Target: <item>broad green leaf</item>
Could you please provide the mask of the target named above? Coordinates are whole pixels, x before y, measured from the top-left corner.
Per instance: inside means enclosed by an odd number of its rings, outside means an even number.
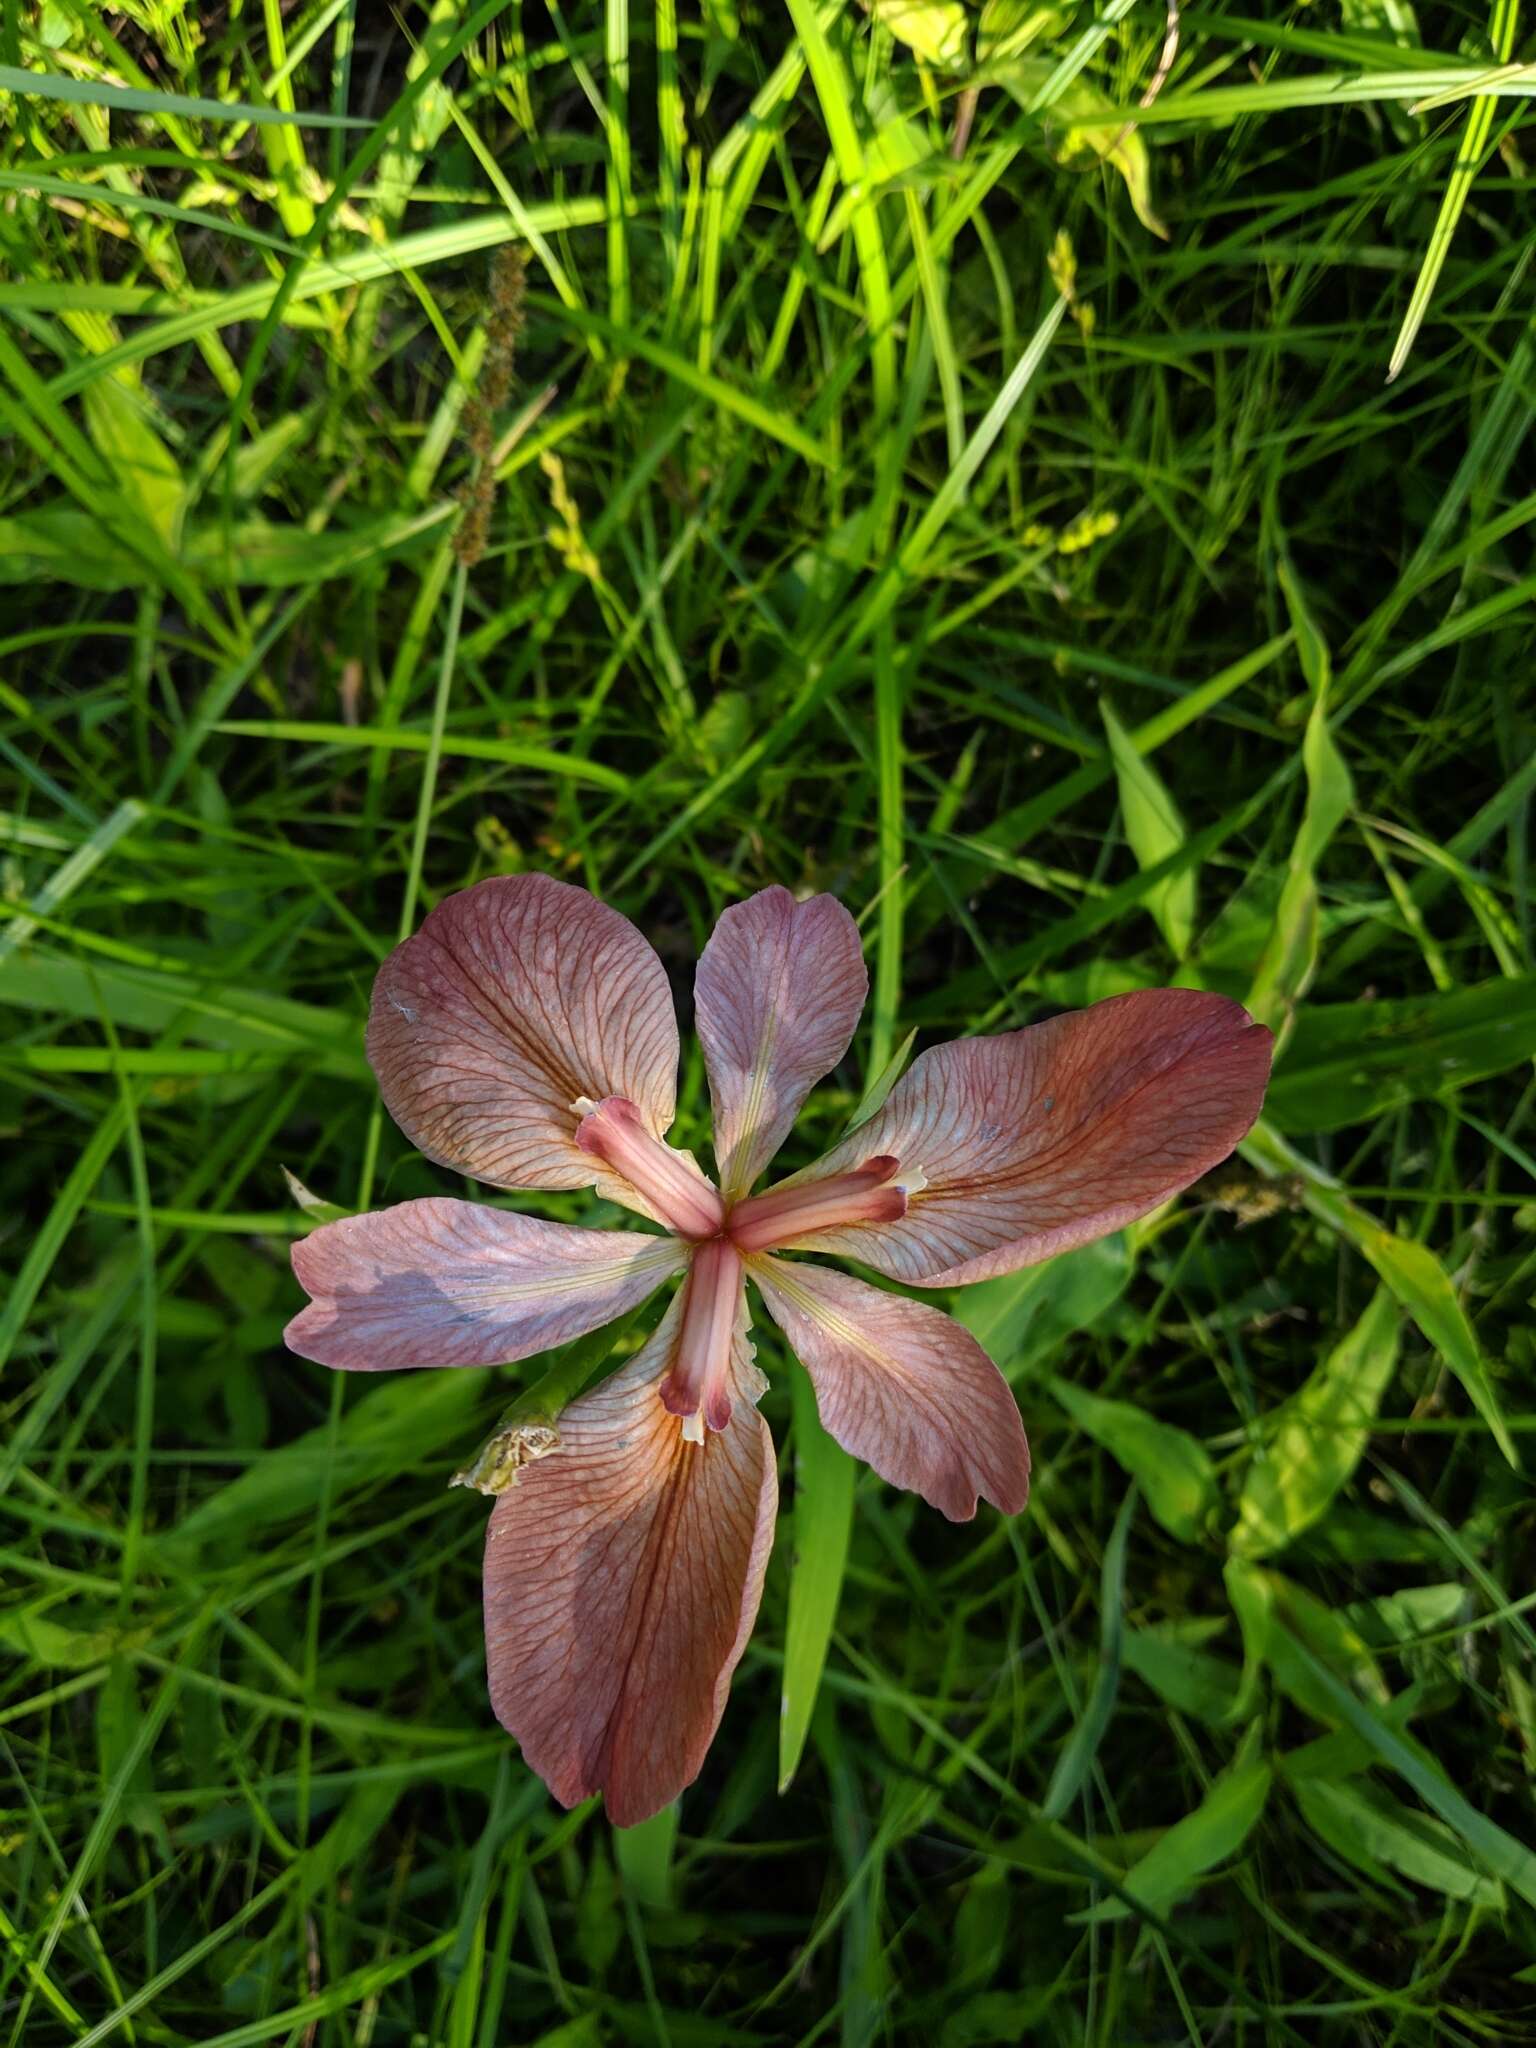
[[[856,1463],[822,1428],[809,1376],[797,1370],[791,1378],[796,1484],[793,1512],[793,1542],[783,1670],[779,1749],[779,1790],[790,1784],[803,1751],[817,1697],[842,1585],[851,1526]]]
[[[1313,709],[1325,708],[1332,675],[1331,652],[1313,612],[1304,586],[1287,554],[1281,553],[1278,565],[1278,576],[1289,614],[1301,669],[1314,695]]]
[[[1273,1581],[1270,1576],[1246,1560],[1229,1555],[1223,1574],[1226,1592],[1241,1633],[1243,1648],[1243,1661],[1237,1692],[1229,1711],[1229,1720],[1237,1723],[1250,1717],[1261,1689],[1268,1659],[1269,1643],[1275,1625]]]
[[[1213,1655],[1182,1639],[1185,1631],[1166,1626],[1127,1631],[1122,1650],[1123,1663],[1177,1711],[1218,1727],[1230,1722],[1239,1695],[1240,1671],[1227,1659]]]
[[[1129,1532],[1140,1497],[1134,1484],[1126,1492],[1105,1547],[1101,1574],[1099,1659],[1091,1693],[1060,1754],[1040,1808],[1046,1820],[1061,1820],[1084,1785],[1110,1722],[1118,1692],[1123,1631],[1125,1561]]]
[[[1410,1644],[1422,1636],[1443,1630],[1466,1618],[1471,1597],[1467,1586],[1458,1580],[1409,1587],[1365,1601],[1351,1602],[1340,1610],[1343,1618],[1369,1641],[1381,1647]]]
[[[1387,1889],[1399,1889],[1387,1874],[1390,1870],[1442,1895],[1502,1910],[1505,1902],[1504,1887],[1475,1867],[1452,1831],[1435,1817],[1413,1811],[1384,1790],[1367,1782],[1303,1777],[1291,1787],[1303,1815],[1316,1834],[1347,1862]]]
[[[1093,1395],[1055,1376],[1049,1381],[1052,1393],[1076,1424],[1105,1448],[1145,1493],[1150,1510],[1166,1530],[1181,1541],[1192,1542],[1200,1536],[1215,1503],[1217,1490],[1214,1467],[1203,1446],[1187,1432],[1155,1418],[1136,1405]]]
[[[619,1905],[618,1882],[604,1837],[596,1832],[585,1860],[584,1875],[576,1902],[572,1930],[575,1951],[589,1976],[601,1982],[624,1937],[623,1916]]]
[[[1168,1828],[1149,1852],[1127,1872],[1123,1885],[1135,1901],[1160,1919],[1194,1890],[1209,1871],[1238,1853],[1262,1815],[1273,1781],[1273,1771],[1263,1760],[1249,1760],[1244,1753],[1231,1768],[1216,1779],[1195,1810]],[[1118,1898],[1110,1898],[1084,1912],[1068,1916],[1073,1924],[1122,1919],[1134,1909]]]
[[[1180,851],[1186,840],[1185,824],[1175,802],[1149,758],[1138,751],[1106,700],[1100,707],[1116,775],[1126,836],[1140,868],[1149,869]],[[1196,916],[1197,880],[1193,866],[1156,884],[1145,897],[1147,909],[1157,923],[1176,959],[1182,960],[1190,949]]]
[[[1297,1642],[1307,1643],[1315,1658],[1381,1707],[1392,1698],[1368,1645],[1346,1619],[1279,1574],[1236,1556],[1229,1558],[1224,1574],[1228,1595],[1243,1632],[1246,1664],[1238,1706],[1249,1711],[1261,1668],[1268,1670],[1277,1688],[1315,1718],[1333,1725],[1338,1718],[1330,1695],[1316,1686],[1313,1661],[1298,1656]]]
[[[1131,1274],[1130,1258],[1124,1235],[1119,1234],[1009,1275],[957,1290],[952,1313],[971,1331],[1011,1382],[1053,1357],[1068,1337],[1090,1327],[1122,1297]]]
[[[306,1846],[303,1862],[305,1878],[320,1888],[332,1882],[342,1872],[369,1858],[397,1803],[408,1788],[399,1778],[363,1782],[347,1799],[318,1842]],[[187,1829],[178,1827],[178,1844],[186,1842]]]
[[[115,1657],[94,1701],[94,1722],[103,1791],[114,1786],[121,1792],[121,1818],[139,1833],[153,1840],[167,1859],[172,1853],[149,1755],[152,1744],[152,1713],[147,1713],[139,1694],[138,1674],[128,1656]]]
[[[143,562],[106,532],[98,520],[78,506],[62,501],[0,519],[0,586],[25,586],[42,582],[62,583],[74,588],[113,592],[135,588],[144,578]]]
[[[429,544],[443,524],[444,513],[430,509],[424,513],[394,513],[348,528],[313,534],[301,525],[252,518],[230,528],[214,523],[188,530],[184,558],[210,584],[284,589],[355,574],[401,550],[419,549]]]
[[[1054,1982],[1027,1992],[1016,1989],[983,1991],[967,1998],[946,2015],[937,2048],[1027,2048],[1027,2044],[1039,2038],[1037,2030],[1059,2001],[1059,1988]]]
[[[27,1608],[0,1614],[0,1641],[12,1654],[45,1669],[81,1670],[138,1647],[150,1639],[153,1631],[147,1628],[129,1631],[116,1626],[87,1630],[71,1627],[45,1614]]]
[[[1431,1100],[1524,1064],[1536,1055],[1536,973],[1443,993],[1362,1003],[1310,1006],[1299,1015],[1280,1070],[1271,1083],[1266,1106],[1270,1121],[1290,1135],[1347,1128],[1413,1101]]]
[[[1329,650],[1289,560],[1282,557],[1280,574],[1302,667],[1314,693],[1301,748],[1307,791],[1303,816],[1291,854],[1277,909],[1248,1000],[1250,1011],[1285,1039],[1317,968],[1320,919],[1315,871],[1322,854],[1353,801],[1352,780],[1328,729],[1327,704],[1332,665]]]
[[[584,2014],[574,2020],[561,2024],[542,2034],[530,2044],[530,2048],[604,2048],[605,2033],[602,2020],[596,2012]],[[723,2033],[709,2038],[725,2038]]]
[[[1520,1459],[1483,1360],[1474,1331],[1442,1265],[1428,1247],[1378,1228],[1370,1237],[1359,1240],[1362,1250],[1448,1365],[1483,1418],[1511,1466],[1520,1470]]]
[[[1399,1344],[1399,1309],[1389,1290],[1380,1288],[1355,1326],[1319,1365],[1294,1398],[1283,1407],[1266,1430],[1266,1442],[1250,1466],[1239,1503],[1238,1520],[1230,1540],[1233,1551],[1248,1557],[1262,1557],[1282,1548],[1323,1515],[1354,1470],[1369,1441],[1370,1427],[1395,1370]]]
[[[1293,1642],[1296,1659],[1305,1666],[1318,1693],[1327,1701],[1335,1717],[1369,1747],[1379,1763],[1395,1772],[1450,1829],[1489,1874],[1503,1880],[1529,1904],[1536,1905],[1536,1853],[1474,1807],[1450,1781],[1439,1761],[1368,1702],[1361,1699],[1300,1640]]]
[[[967,56],[967,12],[956,0],[869,0],[872,14],[896,38],[927,63],[948,70],[964,68]]]
[[[99,377],[84,390],[82,404],[91,440],[107,466],[124,503],[154,534],[167,555],[176,553],[187,499],[186,485],[174,456],[150,421],[145,401],[135,395],[118,375]]]
[[[1138,220],[1154,234],[1166,240],[1167,230],[1154,211],[1151,198],[1150,157],[1140,124],[1129,125],[1114,101],[1084,77],[1074,77],[1052,100],[1047,117],[1047,135],[1058,161],[1067,165],[1091,155],[1110,165],[1122,177]],[[1037,93],[1059,68],[1049,57],[1021,55],[997,64],[991,74],[1027,112],[1034,112]]]
[[[1351,775],[1332,737],[1323,712],[1323,698],[1319,696],[1309,716],[1302,749],[1308,792],[1301,829],[1292,859],[1311,873],[1355,800]]]
[[[1276,1680],[1297,1702],[1321,1717],[1327,1717],[1326,1703],[1321,1703],[1309,1673],[1303,1670],[1294,1654],[1294,1643],[1301,1641],[1336,1674],[1350,1679],[1357,1694],[1385,1708],[1393,1697],[1367,1640],[1341,1610],[1321,1600],[1295,1582],[1271,1571],[1276,1627],[1270,1639],[1269,1658]]]
[[[1470,1323],[1441,1264],[1427,1246],[1394,1235],[1353,1204],[1326,1174],[1284,1142],[1266,1119],[1261,1119],[1240,1148],[1245,1157],[1269,1172],[1293,1175],[1301,1181],[1305,1207],[1339,1234],[1355,1244],[1460,1381],[1512,1468],[1521,1470],[1520,1459]]]
[[[1277,1773],[1293,1784],[1308,1777],[1337,1782],[1369,1772],[1377,1761],[1372,1751],[1348,1726],[1334,1726],[1330,1731],[1286,1752],[1277,1762]],[[1398,1729],[1406,1728],[1427,1707],[1427,1686],[1415,1681],[1379,1707],[1384,1723]],[[1314,1697],[1325,1705],[1322,1695],[1314,1687]]]
[[[312,436],[316,427],[316,411],[312,408],[284,414],[249,439],[236,453],[232,469],[232,489],[235,499],[242,503],[258,497],[274,482],[289,460]],[[222,448],[217,446],[212,451],[216,462],[222,459]]]
[[[1008,1932],[1010,1900],[1009,1874],[1003,1864],[987,1861],[967,1884],[954,1919],[954,1960],[957,1979],[968,1985],[977,1986],[991,1982],[1009,1954]]]
[[[674,1800],[646,1821],[613,1831],[614,1855],[624,1887],[638,1903],[654,1910],[670,1911],[674,1903],[674,1879],[673,1862],[680,1815],[680,1801]]]
[[[977,57],[983,64],[1020,56],[1035,42],[1058,34],[1070,17],[1070,8],[1034,4],[1036,0],[987,0],[981,11],[977,32]]]

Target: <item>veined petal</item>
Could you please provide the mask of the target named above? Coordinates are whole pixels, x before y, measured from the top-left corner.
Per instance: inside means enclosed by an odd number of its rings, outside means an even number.
[[[786,888],[772,887],[723,912],[700,958],[696,980],[696,1015],[713,1101],[716,1157],[722,1193],[728,1202],[744,1194],[779,1148],[811,1087],[837,1065],[849,1046],[866,997],[868,981],[856,924],[840,902],[826,894],[798,904]]]
[[[992,1360],[968,1331],[933,1307],[885,1293],[839,1272],[764,1256],[749,1261],[749,1271],[771,1313],[812,1379],[822,1423],[835,1440],[893,1484],[914,1490],[953,1521],[972,1519],[980,1495],[1010,1514],[1027,1503],[1030,1461],[1025,1433],[1013,1395]]]
[[[550,1189],[603,1185],[611,1178],[602,1162],[576,1146],[577,1100],[622,1097],[633,1103],[658,1138],[672,1122],[680,1041],[666,974],[652,948],[629,921],[582,889],[538,873],[487,880],[444,900],[385,962],[374,985],[366,1048],[390,1114],[416,1145],[436,1162],[499,1186]]]
[[[723,1712],[730,1681],[756,1617],[778,1500],[772,1441],[753,1404],[759,1386],[744,1339],[733,1414],[727,1426],[693,1443],[662,1404],[657,1387],[674,1362],[682,1318],[675,1302],[652,1339],[628,1366],[563,1411],[560,1449],[522,1472],[496,1505],[488,1531],[484,1577],[487,1656],[493,1709],[557,1799],[569,1807],[602,1790],[611,1821],[623,1827],[649,1818],[696,1778]]]
[[[672,1239],[624,1232],[580,1229],[450,1198],[425,1198],[326,1224],[292,1247],[292,1267],[312,1302],[289,1323],[284,1339],[297,1354],[328,1366],[353,1370],[488,1365],[520,1359],[566,1343],[630,1311],[686,1262],[684,1248]]]
[[[905,1217],[887,1222],[835,1227],[795,1240],[796,1247],[848,1255],[909,1284],[946,1287],[994,1277],[1097,1239],[1154,1209],[1227,1157],[1253,1124],[1261,1107],[1272,1055],[1272,1035],[1234,1001],[1205,992],[1171,989],[1131,992],[1005,1035],[956,1041],[922,1053],[875,1117],[792,1184],[808,1189],[817,1179],[849,1171],[873,1155],[894,1155],[909,1196]]]

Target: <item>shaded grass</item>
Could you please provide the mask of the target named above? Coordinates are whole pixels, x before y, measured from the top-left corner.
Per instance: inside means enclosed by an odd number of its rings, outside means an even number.
[[[1196,11],[1148,135],[1161,244],[1135,220],[1115,171],[1062,164],[1063,123],[1012,96],[992,57],[964,158],[947,153],[957,88],[863,15],[341,8],[57,12],[55,45],[8,10],[0,59],[143,98],[9,96],[0,223],[0,757],[7,867],[0,917],[5,1224],[0,2015],[15,2042],[1050,2041],[1477,2042],[1528,2036],[1532,1966],[1530,1496],[1467,1391],[1529,1461],[1533,1374],[1530,471],[1529,235],[1515,98],[1406,110],[1489,66],[1508,19],[1248,20]],[[586,882],[641,922],[678,982],[722,907],[769,880],[837,890],[861,918],[876,991],[867,1030],[797,1144],[833,1134],[906,1035],[1011,1028],[1065,1004],[1172,977],[1272,1000],[1289,1036],[1262,1138],[1219,1182],[1119,1243],[959,1299],[1015,1384],[1036,1448],[1029,1515],[957,1529],[861,1472],[824,1679],[807,1693],[805,1623],[786,1633],[797,1532],[838,1526],[837,1473],[788,1515],[720,1742],[680,1814],[628,1834],[553,1810],[487,1714],[477,1614],[482,1509],[440,1485],[498,1413],[516,1374],[399,1376],[359,1390],[284,1353],[292,1209],[279,1166],[344,1205],[443,1191],[380,1114],[359,1045],[369,981],[394,932],[447,889],[532,865]],[[491,248],[527,248],[531,290],[488,553],[460,580],[451,554]],[[1118,127],[1157,62],[1163,12],[1131,9],[1116,32],[1071,15],[1044,36],[1053,97],[1078,71]],[[774,1335],[758,1331],[786,1473],[828,1467]],[[206,101],[345,114],[358,129],[285,126]],[[678,1135],[699,1137],[708,1105],[690,1052]],[[778,1797],[782,1690],[806,1746]],[[1427,315],[1399,379],[1382,381],[1408,309]],[[1046,259],[1064,229],[1077,265],[1068,308]],[[1469,126],[1508,152],[1456,168]],[[1319,735],[1349,783],[1333,818]]]

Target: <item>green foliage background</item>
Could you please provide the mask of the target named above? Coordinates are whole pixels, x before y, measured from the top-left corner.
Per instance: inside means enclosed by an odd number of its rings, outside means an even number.
[[[1533,761],[1530,233],[1518,16],[1384,0],[1185,15],[1170,75],[1133,131],[1168,29],[1161,5],[676,6],[9,0],[0,8],[0,942],[3,1303],[0,1307],[0,2030],[10,2042],[496,2048],[505,2043],[1461,2043],[1529,2040],[1536,1970],[1530,1495],[1536,983],[1527,861]],[[284,1352],[289,1241],[306,1227],[279,1169],[347,1207],[445,1189],[381,1115],[360,1048],[369,979],[398,932],[445,890],[529,866],[583,880],[641,923],[678,982],[721,908],[769,881],[836,890],[863,922],[876,994],[869,1026],[799,1142],[829,1138],[905,1038],[1002,1029],[1118,989],[1180,978],[1249,999],[1285,1036],[1267,1121],[1232,1169],[1124,1238],[963,1298],[1020,1397],[1037,1454],[1031,1511],[955,1529],[829,1447],[773,1333],[758,1330],[791,1506],[719,1743],[680,1811],[629,1835],[554,1809],[488,1715],[477,1613],[483,1503],[442,1484],[504,1404],[516,1372],[343,1381]],[[480,560],[454,557],[484,391],[489,259],[524,250],[529,283],[511,393],[488,421],[496,494]],[[699,1139],[707,1105],[690,1053],[679,1139]]]

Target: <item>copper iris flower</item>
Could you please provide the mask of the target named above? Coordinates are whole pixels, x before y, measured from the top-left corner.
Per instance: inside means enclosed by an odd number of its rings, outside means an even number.
[[[430,1160],[503,1189],[589,1188],[660,1226],[660,1232],[582,1229],[437,1196],[326,1224],[294,1247],[294,1269],[311,1300],[286,1331],[299,1355],[345,1370],[494,1365],[560,1346],[630,1311],[672,1276],[684,1281],[643,1349],[560,1416],[558,1450],[523,1469],[491,1514],[483,1582],[493,1709],[558,1799],[569,1806],[601,1790],[618,1825],[652,1815],[698,1775],[756,1615],[777,1505],[775,1465],[749,1333],[748,1278],[811,1377],[824,1425],[844,1448],[957,1521],[973,1517],[980,1496],[1011,1514],[1027,1502],[1030,1453],[1012,1392],[975,1338],[937,1309],[784,1253],[844,1255],[906,1286],[946,1288],[995,1277],[1099,1238],[1157,1207],[1227,1156],[1259,1114],[1272,1040],[1235,1001],[1193,990],[1137,991],[1004,1035],[955,1041],[922,1053],[876,1114],[815,1164],[753,1195],[809,1092],[847,1053],[868,989],[858,932],[839,901],[769,888],[723,913],[696,970],[696,1020],[713,1102],[716,1181],[664,1138],[673,1120],[680,1035],[663,966],[637,929],[586,891],[539,874],[485,881],[442,902],[379,972],[366,1045],[390,1114]]]

